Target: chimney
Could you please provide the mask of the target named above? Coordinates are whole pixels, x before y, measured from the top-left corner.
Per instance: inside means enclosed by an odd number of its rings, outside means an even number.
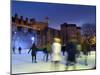
[[[15,23],[19,24],[17,23],[19,23],[18,18],[18,14],[15,14],[14,18],[15,16]]]
[[[36,23],[34,22],[36,22],[34,18],[32,18],[31,17],[30,22],[32,25]]]
[[[28,18],[26,16],[26,20],[28,23]]]
[[[22,21],[23,20],[23,16],[20,16],[20,20]]]
[[[25,22],[26,20],[26,24],[28,24],[28,18],[26,16]]]
[[[23,16],[20,16],[20,20],[19,23],[23,25],[24,23]]]
[[[18,14],[16,12],[15,16],[15,19],[18,19]]]

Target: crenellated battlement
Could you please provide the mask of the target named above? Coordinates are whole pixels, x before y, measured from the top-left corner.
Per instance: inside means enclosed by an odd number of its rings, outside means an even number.
[[[48,26],[47,17],[45,22],[43,22],[36,21],[36,19],[32,18],[29,19],[27,16],[24,20],[23,16],[18,16],[16,13],[15,16],[12,16],[12,25],[16,25],[18,27],[22,27],[29,28],[35,30],[39,30],[39,31],[43,30],[48,27]]]

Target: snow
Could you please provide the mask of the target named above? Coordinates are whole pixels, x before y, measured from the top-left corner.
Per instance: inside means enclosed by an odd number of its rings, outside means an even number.
[[[44,72],[59,71],[64,71],[66,67],[65,62],[66,64],[65,56],[61,55],[63,56],[63,60],[60,62],[58,67],[57,68],[56,70],[54,66],[55,65],[51,62],[50,55],[49,57],[49,61],[47,62],[43,60],[44,54],[43,53],[39,51],[37,54],[37,63],[32,63],[31,60],[31,54],[32,53],[28,54],[28,49],[26,50],[22,50],[22,54],[18,54],[18,50],[16,50],[16,54],[12,53],[12,74],[25,73],[29,73]],[[81,56],[82,57],[77,58],[77,61],[76,68],[74,69],[73,66],[69,66],[67,70],[80,70],[89,69],[93,69],[91,68],[95,67],[95,51],[92,51],[90,55],[89,55],[87,59],[88,59],[87,63],[89,64],[87,65],[85,65],[84,62],[85,57],[82,53]]]

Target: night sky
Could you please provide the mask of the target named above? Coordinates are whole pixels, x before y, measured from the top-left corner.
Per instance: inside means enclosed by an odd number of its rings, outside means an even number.
[[[19,16],[23,16],[24,18],[28,17],[29,18],[34,18],[38,21],[45,21],[45,17],[47,17],[48,15],[49,19],[49,27],[54,27],[52,28],[60,29],[60,24],[67,22],[68,23],[77,24],[77,26],[82,26],[82,24],[87,23],[96,23],[96,7],[94,6],[90,6],[78,5],[62,4],[48,3],[32,2],[16,1],[12,1],[12,7],[11,5],[12,9],[11,7],[12,12],[12,16],[14,16],[16,12]]]

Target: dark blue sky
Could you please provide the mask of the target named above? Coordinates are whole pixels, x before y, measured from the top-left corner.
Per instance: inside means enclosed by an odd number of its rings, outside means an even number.
[[[38,21],[45,21],[45,17],[48,16],[49,18],[49,27],[52,27],[58,29],[60,28],[60,24],[65,23],[63,22],[78,24],[76,25],[80,26],[85,23],[96,23],[96,8],[95,6],[91,6],[77,5],[61,4],[50,3],[46,3],[32,2],[16,1],[12,1],[12,13],[13,17],[16,12],[19,16],[21,16],[30,18],[34,18]]]

